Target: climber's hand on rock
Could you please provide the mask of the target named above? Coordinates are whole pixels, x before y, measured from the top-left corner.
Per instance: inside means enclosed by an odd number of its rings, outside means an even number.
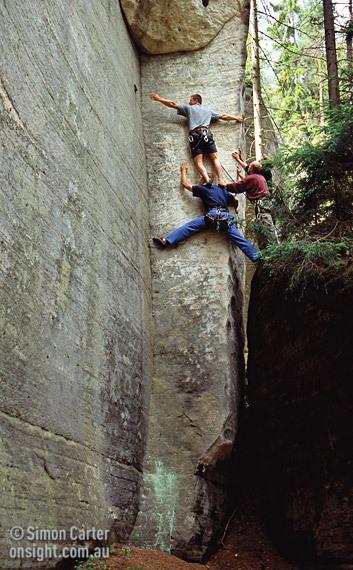
[[[160,96],[158,94],[154,93],[149,93],[149,97],[153,100],[158,101],[160,100]]]

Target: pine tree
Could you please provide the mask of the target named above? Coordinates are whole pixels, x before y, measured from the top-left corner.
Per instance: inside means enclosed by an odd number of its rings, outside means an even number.
[[[275,13],[267,13],[267,20],[271,22],[266,31],[267,36],[272,40],[273,51],[266,57],[270,61],[275,74],[275,85],[266,90],[267,96],[266,102],[269,108],[273,108],[274,117],[285,139],[300,144],[313,135],[318,129],[319,124],[324,122],[324,88],[326,81],[324,70],[325,59],[323,55],[324,41],[322,22],[322,11],[315,0],[309,0],[303,7],[298,0],[283,1],[275,5]]]
[[[323,0],[324,23],[325,37],[326,56],[328,76],[328,83],[329,103],[331,108],[337,107],[340,102],[339,85],[338,70],[334,21],[332,0]]]
[[[352,0],[349,0],[348,11],[349,9],[349,19],[347,24],[346,37],[346,42],[347,64],[347,70],[348,80],[352,81],[353,62],[352,49],[353,27],[353,11]]]
[[[254,130],[255,152],[255,156],[256,160],[260,160],[263,154],[263,131],[261,113],[261,103],[262,99],[261,94],[261,83],[260,66],[259,45],[258,23],[257,12],[257,7],[256,0],[250,0],[250,25],[251,47],[251,63],[252,61],[251,75],[253,87],[253,98],[254,120]]]

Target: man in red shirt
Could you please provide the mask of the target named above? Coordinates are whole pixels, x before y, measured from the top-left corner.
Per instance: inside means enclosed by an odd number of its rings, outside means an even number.
[[[260,231],[258,238],[259,246],[262,248],[271,243],[278,243],[278,237],[276,229],[272,219],[270,203],[270,193],[264,176],[259,173],[262,168],[262,163],[253,160],[248,167],[248,176],[243,176],[238,168],[237,172],[241,180],[237,182],[233,182],[226,185],[227,190],[234,193],[245,193],[248,199],[255,204],[255,211],[257,220],[263,225],[263,231]]]
[[[268,196],[271,196],[265,179],[259,172],[262,167],[259,162],[253,161],[248,168],[248,176],[243,176],[238,169],[238,174],[241,180],[237,182],[228,183],[225,188],[234,193],[245,193],[247,197],[251,202],[255,202]]]

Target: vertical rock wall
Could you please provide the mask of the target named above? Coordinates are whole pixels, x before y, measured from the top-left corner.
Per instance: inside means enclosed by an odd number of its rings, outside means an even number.
[[[124,25],[117,1],[109,0],[97,2],[44,0],[40,2],[2,1],[0,44],[1,59],[0,98],[1,137],[0,322],[1,441],[0,468],[2,487],[1,515],[3,567],[18,568],[22,560],[4,561],[9,545],[8,530],[12,525],[67,528],[71,525],[111,528],[113,523],[120,539],[127,537],[136,516],[143,454],[145,397],[148,386],[150,359],[150,279],[146,174],[140,105],[141,97],[139,60]],[[41,565],[46,568],[56,561],[46,561]]]
[[[338,270],[334,276],[323,275],[322,280],[305,281],[307,277],[303,271],[303,292],[288,291],[288,279],[271,279],[268,270],[257,271],[253,282],[249,318],[249,354],[250,409],[252,427],[247,440],[252,456],[252,472],[257,474],[263,507],[268,524],[284,552],[305,563],[305,567],[351,568],[353,563],[353,550],[352,417],[353,406],[351,341],[353,333],[352,294],[352,270]]]
[[[149,415],[149,434],[144,469],[144,489],[133,537],[139,543],[171,551],[185,558],[200,559],[207,553],[227,511],[227,468],[236,434],[239,384],[243,374],[242,292],[244,256],[227,243],[225,236],[204,233],[170,251],[152,251],[153,308],[148,243],[150,233],[163,233],[201,212],[201,202],[179,188],[179,161],[188,156],[187,129],[181,116],[149,100],[146,93],[153,90],[184,103],[194,90],[203,93],[205,105],[224,112],[241,113],[247,25],[247,5],[235,5],[236,14],[207,47],[196,52],[142,58],[142,90],[139,59],[127,33],[118,4],[112,0],[96,2],[46,0],[28,5],[15,0],[1,4],[0,68],[1,158],[1,228],[0,232],[1,328],[1,431],[0,468],[4,497],[1,507],[2,546],[5,554],[9,547],[8,530],[13,525],[38,528],[109,527],[120,540],[125,540],[133,527],[138,507],[146,428],[144,416]],[[230,171],[234,165],[229,153],[243,138],[243,128],[233,123],[219,123],[213,128],[222,162]],[[7,568],[50,568],[57,560],[40,562],[6,560]],[[153,341],[154,372],[151,392],[149,384]],[[189,158],[191,181],[198,178]],[[201,463],[205,468],[203,475],[194,475]],[[148,164],[148,189],[146,174],[145,150]]]
[[[132,538],[138,543],[171,551],[184,558],[197,561],[206,554],[221,525],[227,510],[226,472],[236,431],[239,383],[243,370],[242,285],[244,255],[228,244],[225,236],[203,232],[172,250],[162,251],[152,248],[154,340],[154,367],[147,451],[144,469],[144,488],[140,514]],[[243,82],[247,23],[245,7],[243,12],[226,24],[218,36],[204,49],[195,52],[142,58],[143,105],[144,127],[150,197],[151,234],[163,234],[202,212],[201,201],[180,188],[179,171],[181,159],[188,158],[190,180],[197,184],[198,177],[189,156],[186,125],[176,112],[148,99],[148,92],[153,91],[178,102],[187,102],[191,93],[200,92],[204,98],[205,105],[220,111],[234,114],[242,112]],[[221,160],[228,170],[235,168],[229,153],[238,146],[244,129],[236,123],[219,122],[213,129]],[[205,476],[195,475],[199,460],[205,454],[204,460],[208,465]]]

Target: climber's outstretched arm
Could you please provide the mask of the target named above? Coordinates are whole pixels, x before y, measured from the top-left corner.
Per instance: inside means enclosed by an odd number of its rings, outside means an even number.
[[[173,108],[177,108],[178,106],[179,105],[175,102],[161,97],[157,94],[155,93],[149,93],[149,97],[153,100],[159,102],[168,107]]]
[[[186,161],[182,161],[181,166],[181,183],[183,187],[191,192],[192,192],[192,185],[188,182],[187,177],[187,165]]]
[[[220,119],[221,119],[225,121],[235,121],[241,123],[245,122],[244,121],[244,118],[241,116],[236,116],[228,114],[222,113]]]

